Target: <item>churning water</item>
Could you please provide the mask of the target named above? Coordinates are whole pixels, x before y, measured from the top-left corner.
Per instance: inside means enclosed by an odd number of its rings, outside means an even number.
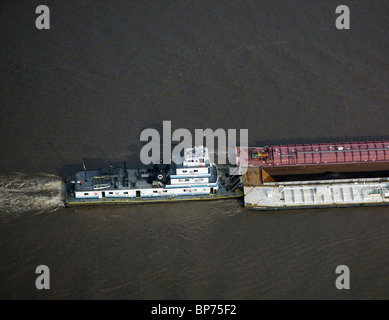
[[[15,174],[0,175],[0,213],[1,215],[12,213],[16,214],[31,211],[52,210],[64,206],[64,196],[65,184],[63,180],[58,176],[50,174],[43,174],[29,175],[22,173],[13,173]]]

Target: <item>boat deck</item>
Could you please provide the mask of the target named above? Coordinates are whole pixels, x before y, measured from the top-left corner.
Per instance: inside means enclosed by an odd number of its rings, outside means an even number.
[[[73,181],[82,181],[82,183],[75,186],[76,190],[74,191],[92,191],[97,190],[112,191],[132,189],[145,189],[154,188],[149,178],[149,171],[146,169],[127,169],[117,168],[106,174],[105,174],[100,171],[77,171],[73,177]],[[210,183],[216,183],[218,174],[216,166],[210,166],[211,170]],[[123,183],[125,175],[127,171],[127,182],[128,186]],[[106,185],[107,187],[99,189],[95,188],[99,185]]]
[[[198,195],[194,194],[182,195],[171,195],[156,197],[148,197],[126,198],[123,197],[90,199],[86,198],[74,198],[68,187],[65,197],[65,203],[67,207],[74,206],[96,205],[115,204],[135,204],[148,203],[171,202],[183,201],[206,200],[215,200],[233,198],[239,198],[243,196],[242,181],[240,176],[229,176],[227,168],[220,168],[217,170],[219,173],[219,179],[218,183],[219,189],[216,194],[206,194]],[[68,180],[68,185],[70,185],[69,181],[70,177]]]

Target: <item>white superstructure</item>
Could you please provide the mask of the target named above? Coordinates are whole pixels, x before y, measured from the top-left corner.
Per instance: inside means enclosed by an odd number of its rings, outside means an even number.
[[[184,187],[187,188],[193,188],[198,187],[209,188],[210,193],[216,192],[218,187],[217,182],[217,168],[215,164],[211,164],[209,155],[208,148],[201,146],[200,147],[186,148],[184,151],[184,158],[182,164],[176,166],[170,176],[170,184],[164,187],[168,189]]]

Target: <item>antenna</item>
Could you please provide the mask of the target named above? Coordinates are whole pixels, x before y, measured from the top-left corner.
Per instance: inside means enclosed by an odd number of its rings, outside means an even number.
[[[85,179],[86,183],[88,180],[87,179],[87,175],[86,171],[87,171],[85,164],[85,159],[82,159],[82,164],[84,169]]]
[[[126,166],[126,162],[123,162],[124,174],[123,181],[124,183],[122,184],[126,187],[128,187],[128,172]]]

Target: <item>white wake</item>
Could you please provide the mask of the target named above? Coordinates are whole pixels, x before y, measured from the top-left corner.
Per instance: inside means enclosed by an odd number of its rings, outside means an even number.
[[[0,175],[0,212],[5,213],[17,213],[31,211],[53,210],[64,206],[64,198],[65,184],[58,175],[43,174],[29,175],[21,173],[11,173],[13,174]]]

